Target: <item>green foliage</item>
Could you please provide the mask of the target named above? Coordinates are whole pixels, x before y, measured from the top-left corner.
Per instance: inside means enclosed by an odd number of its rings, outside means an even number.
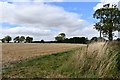
[[[18,36],[13,39],[16,44],[16,42],[19,43],[25,41],[25,37],[23,36],[20,37]]]
[[[26,43],[31,43],[33,40],[33,38],[28,36],[27,38],[26,36]]]
[[[3,69],[3,77],[9,77],[13,78],[11,77],[22,78],[31,78],[40,77],[40,78],[44,77],[48,78],[46,77],[61,77],[65,76],[61,74],[61,71],[59,71],[59,68],[67,62],[69,58],[73,53],[73,50],[70,51],[62,52],[49,55],[46,55],[34,58],[30,60],[23,61],[12,65],[13,66],[9,66]]]
[[[65,38],[66,34],[65,36],[65,33],[60,33],[59,35]]]
[[[115,31],[120,31],[120,12],[118,8],[117,9],[116,5],[112,5],[112,7],[110,7],[110,4],[107,4],[102,7],[104,8],[97,9],[93,15],[94,18],[99,19],[101,20],[94,25],[97,30],[100,31],[105,34],[108,35],[110,41],[114,39],[113,38],[112,32]]]
[[[65,40],[65,35],[66,37],[65,33],[60,33],[59,35],[55,37],[55,39],[56,41],[61,42],[64,40]]]
[[[55,39],[56,40],[59,42],[59,41],[63,41],[64,40],[62,36],[56,36]]]
[[[10,36],[6,36],[2,39],[1,40],[4,44],[5,42],[9,43],[12,39]]]
[[[67,38],[63,41],[66,43],[79,43],[86,44],[88,41],[88,39],[84,37],[74,37],[73,38],[69,38],[69,39]]]
[[[18,42],[19,44],[20,40],[20,37],[18,36],[13,39],[15,43]]]
[[[25,41],[25,37],[23,36],[20,37],[20,42],[21,42]]]
[[[5,38],[4,38],[0,40],[3,42],[1,43],[5,43]]]

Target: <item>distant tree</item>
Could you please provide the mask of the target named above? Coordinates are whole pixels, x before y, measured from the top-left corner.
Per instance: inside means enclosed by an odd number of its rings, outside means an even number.
[[[41,43],[44,43],[44,40],[41,40]]]
[[[19,40],[21,41],[19,42],[21,42],[25,41],[25,37],[23,36],[21,36]]]
[[[10,36],[7,36],[4,38],[5,42],[6,40],[8,44],[12,39]]]
[[[5,43],[5,38],[4,38],[0,40],[3,42],[1,43]]]
[[[56,36],[55,39],[56,41],[61,42],[63,41],[63,37],[61,36]]]
[[[33,38],[28,36],[27,38],[26,36],[26,43],[32,43],[33,39]]]
[[[60,33],[59,35],[63,37],[65,40],[65,35],[66,37],[65,33]]]
[[[55,37],[55,40],[59,42],[63,42],[65,39],[65,35],[66,37],[65,33],[60,33],[59,35]]]
[[[79,43],[86,44],[88,41],[88,39],[84,37],[74,37],[73,38],[69,38],[69,39],[67,38],[63,41],[66,43]]]
[[[20,37],[18,36],[13,39],[15,43],[18,42],[16,43],[20,43]]]

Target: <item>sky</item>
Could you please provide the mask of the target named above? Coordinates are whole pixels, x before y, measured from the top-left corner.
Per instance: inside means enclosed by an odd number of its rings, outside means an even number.
[[[40,0],[20,0],[19,2],[16,0],[0,0],[0,26],[1,30],[0,28],[1,35],[0,33],[0,38],[2,38],[7,35],[9,35],[13,38],[17,36],[30,36],[34,38],[34,40],[41,40],[43,39],[47,41],[50,40],[54,40],[54,37],[58,35],[58,34],[62,32],[65,33],[68,38],[76,36],[77,37],[87,37],[90,39],[95,36],[99,37],[99,33],[98,31],[94,29],[94,25],[97,20],[93,18],[93,14],[95,10],[102,7],[102,5],[109,2],[109,3],[113,3],[118,4],[116,3],[120,0],[116,0],[116,2],[112,2],[112,0],[101,0],[97,2],[96,2],[92,0],[86,1],[82,1],[72,0],[68,2],[69,1],[63,0],[46,1]],[[117,37],[117,32],[116,35]]]

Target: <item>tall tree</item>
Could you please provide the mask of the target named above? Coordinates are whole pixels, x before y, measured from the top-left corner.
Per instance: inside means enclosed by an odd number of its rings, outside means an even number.
[[[10,36],[7,36],[4,38],[5,42],[6,40],[8,44],[12,39]]]
[[[55,40],[59,42],[63,41],[63,37],[59,36],[57,36],[56,35]]]
[[[55,40],[61,42],[64,40],[65,40],[65,35],[66,37],[65,33],[60,33],[59,35],[55,37]]]
[[[16,42],[19,43],[20,41],[20,37],[18,36],[13,39],[16,44]]]
[[[24,42],[25,41],[25,37],[23,36],[20,37],[20,42]]]
[[[99,22],[95,24],[95,28],[99,31],[106,35],[108,35],[108,38],[111,42],[113,39],[113,31],[120,31],[120,12],[116,5],[112,5],[112,7],[110,7],[110,4],[107,4],[102,7],[104,8],[97,9],[94,14],[93,13],[94,18],[99,19],[101,20]]]
[[[3,42],[1,43],[5,43],[5,38],[4,38],[0,40]]]
[[[66,35],[64,34],[66,33],[60,33],[59,35],[63,37],[64,39]]]
[[[26,36],[26,43],[31,43],[33,40],[33,38],[28,36],[27,38]]]

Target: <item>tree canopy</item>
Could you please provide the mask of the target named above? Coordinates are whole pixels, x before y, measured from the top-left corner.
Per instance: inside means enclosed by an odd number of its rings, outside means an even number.
[[[19,43],[20,41],[20,37],[18,36],[13,39],[16,44],[16,42]]]
[[[0,40],[4,43],[5,42],[9,43],[12,39],[10,36],[6,36],[2,39]]]
[[[26,37],[26,43],[32,43],[33,39],[33,37],[28,37],[30,36]]]
[[[55,40],[61,42],[64,40],[65,40],[65,35],[66,37],[65,33],[60,33],[59,35],[55,37]]]
[[[99,22],[98,22],[94,25],[97,30],[100,31],[100,35],[102,32],[104,35],[108,35],[108,38],[111,42],[113,39],[113,32],[116,31],[120,31],[120,10],[116,7],[118,6],[114,5],[107,4],[102,7],[104,8],[97,9],[93,15],[93,17],[100,20]]]

